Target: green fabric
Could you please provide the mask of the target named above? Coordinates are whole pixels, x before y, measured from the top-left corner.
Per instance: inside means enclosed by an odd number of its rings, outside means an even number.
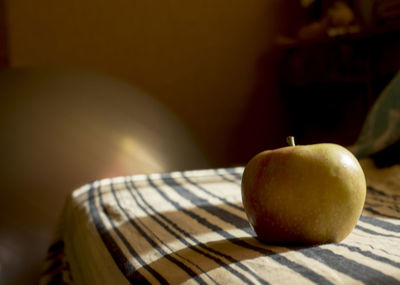
[[[367,116],[359,137],[354,145],[348,148],[359,158],[364,158],[380,151],[400,140],[400,71],[382,92],[372,107]]]

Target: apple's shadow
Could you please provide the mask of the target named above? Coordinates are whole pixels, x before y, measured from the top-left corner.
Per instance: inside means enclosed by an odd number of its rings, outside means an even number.
[[[113,204],[104,204],[102,210],[107,216],[117,224],[118,232],[129,239],[130,246],[135,248],[135,252],[132,252],[132,260],[143,260],[146,264],[138,269],[138,273],[130,276],[144,276],[150,279],[154,277],[152,272],[157,272],[171,284],[180,284],[192,278],[208,278],[212,280],[212,271],[222,269],[220,274],[227,273],[233,274],[242,279],[243,283],[250,283],[245,275],[256,274],[247,261],[268,257],[278,263],[287,266],[291,262],[281,254],[293,250],[297,250],[305,247],[293,245],[268,244],[260,241],[250,227],[240,203],[229,205],[237,210],[227,210],[225,205],[211,205],[205,200],[204,204],[198,203],[194,208],[183,208],[171,211],[151,211],[143,206],[146,216],[137,216],[131,205],[120,199],[119,201],[123,207],[119,209]],[[222,220],[221,223],[213,220],[209,220],[204,217],[205,211]],[[140,280],[129,280],[135,282]]]
[[[290,267],[290,261],[281,255],[282,253],[298,249],[307,248],[300,246],[295,246],[285,247],[278,245],[267,244],[254,237],[240,237],[242,238],[224,239],[205,243],[195,244],[173,252],[160,258],[149,264],[150,267],[167,276],[169,280],[173,280],[173,283],[180,284],[193,277],[183,267],[181,271],[169,271],[168,266],[172,260],[178,260],[195,271],[197,276],[204,274],[208,276],[211,280],[213,278],[207,274],[214,270],[221,269],[227,273],[235,275],[247,284],[246,277],[240,272],[244,271],[251,275],[257,274],[246,265],[243,261],[268,257],[281,264]]]

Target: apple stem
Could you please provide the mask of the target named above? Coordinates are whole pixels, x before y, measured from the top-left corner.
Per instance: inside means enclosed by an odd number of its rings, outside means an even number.
[[[295,141],[294,136],[288,136],[286,139],[287,142],[289,146],[295,146]]]

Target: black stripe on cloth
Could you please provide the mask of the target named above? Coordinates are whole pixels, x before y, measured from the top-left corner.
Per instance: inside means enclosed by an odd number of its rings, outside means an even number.
[[[44,267],[40,275],[41,282],[45,284],[73,284],[73,280],[69,264],[65,257],[64,250],[64,241],[60,240],[50,246],[48,253],[51,257],[46,257],[46,262],[44,263]]]
[[[49,248],[47,252],[45,260],[46,262],[51,264],[49,266],[53,267],[53,263],[58,262],[58,260],[62,260],[64,256],[64,242],[63,240],[59,240],[55,242],[54,242]],[[52,269],[46,268],[42,271],[41,275],[47,275],[51,270]]]
[[[237,181],[231,180],[232,182],[236,182],[236,183],[241,181],[242,177],[242,172],[238,173],[236,169],[234,168],[227,168],[225,169],[224,170],[236,178],[236,179],[240,181]]]
[[[63,240],[59,240],[55,242],[49,247],[48,252],[48,253],[53,254],[58,254],[60,252],[64,252],[64,242]]]
[[[139,272],[137,270],[126,257],[106,227],[101,218],[95,202],[94,189],[94,185],[90,183],[88,194],[89,212],[95,226],[104,244],[110,253],[114,261],[122,273],[128,280],[132,284],[150,284],[150,282]],[[167,281],[157,272],[146,264],[142,258],[137,253],[122,234],[115,226],[108,214],[106,216],[113,229],[135,259],[162,284],[167,284]],[[103,212],[105,210],[100,193],[100,182],[97,190]]]
[[[68,284],[64,282],[63,278],[62,273],[55,275],[49,283],[48,281],[48,285],[61,285]]]
[[[306,256],[320,261],[331,268],[343,273],[349,276],[354,279],[364,282],[366,284],[400,284],[400,281],[373,268],[359,263],[353,260],[347,258],[332,251],[328,249],[324,249],[320,247],[314,247],[310,248],[300,249],[297,251],[300,252]]]
[[[258,280],[261,284],[268,284],[267,282],[258,276],[246,266],[241,263],[238,263],[239,261],[232,257],[216,250],[199,241],[199,240],[180,227],[173,221],[161,213],[156,210],[153,206],[144,199],[141,193],[137,189],[135,185],[131,179],[129,186],[125,180],[127,189],[136,203],[147,215],[153,219],[175,237],[188,247],[197,252],[214,261],[221,266],[227,270],[238,278],[247,284],[252,284],[251,280],[236,270],[219,258],[212,255],[206,252],[211,252],[228,260],[229,262],[234,263],[240,268],[245,271],[246,271]],[[194,245],[190,244],[186,239],[177,234],[169,228],[169,226],[159,219],[155,217],[157,216],[161,218],[174,228],[181,234],[195,243]],[[135,192],[146,206],[144,207],[138,203],[137,199],[133,193],[132,188],[136,190]],[[207,251],[205,252],[196,247],[197,246]],[[151,214],[146,208],[150,209],[152,212]]]
[[[220,169],[216,169],[215,171],[216,175],[217,175],[222,179],[233,184],[237,185],[241,180],[241,175],[237,173],[232,170],[233,171],[228,171],[226,168],[226,172],[228,173],[222,173]],[[235,178],[228,177],[228,175],[232,176]]]
[[[400,214],[400,207],[398,201],[400,201],[400,195],[397,194],[387,193],[372,186],[368,186],[367,188],[370,195],[368,196],[367,197],[366,205],[368,206],[367,210],[374,214],[378,214],[389,218],[394,218],[399,219],[400,217],[399,215],[395,216],[381,213],[375,208],[371,202],[374,201],[378,203],[380,207],[385,207],[383,208],[389,209],[397,214]]]
[[[190,201],[198,207],[205,210],[212,215],[218,217],[224,221],[231,224],[240,229],[244,230],[248,235],[253,235],[253,231],[251,229],[247,220],[229,211],[215,206],[211,204],[208,200],[201,197],[189,190],[181,184],[176,181],[171,175],[167,174],[163,176],[163,181],[169,186],[174,189],[175,192],[182,197]],[[199,186],[194,183],[195,186],[199,189]]]
[[[370,192],[379,196],[388,197],[393,201],[400,201],[400,195],[398,194],[389,194],[382,190],[380,190],[372,186],[368,185],[367,188]]]
[[[62,257],[59,258],[54,260],[51,263],[42,274],[43,275],[49,275],[49,273],[60,272],[63,268],[64,264],[63,263]]]
[[[364,232],[372,235],[386,237],[400,239],[400,237],[398,236],[387,234],[380,233],[370,229],[368,229],[358,224],[357,224],[355,228],[360,230]]]
[[[396,219],[400,219],[400,215],[396,215],[398,210],[389,205],[378,204],[374,203],[369,203],[371,202],[366,201],[364,206],[364,210],[368,211],[374,215],[381,216],[385,218]],[[382,212],[383,210],[384,212],[384,213]]]
[[[196,187],[203,192],[215,198],[216,198],[225,204],[235,209],[237,209],[243,212],[244,212],[244,208],[243,207],[233,203],[224,198],[219,196],[215,194],[198,184],[193,181],[183,173],[182,172],[182,177],[190,184]]]
[[[367,250],[363,250],[358,247],[345,244],[341,243],[339,243],[334,245],[344,247],[351,251],[356,252],[374,260],[396,267],[400,268],[400,262],[397,262],[388,258],[378,255]]]
[[[166,253],[139,225],[125,210],[120,203],[116,195],[114,187],[112,181],[110,184],[112,194],[119,208],[124,215],[132,226],[136,229],[147,242],[164,257],[176,265],[188,274],[188,276],[192,278],[198,282],[196,283],[203,284],[207,284],[198,274],[185,264],[177,259],[171,255]]]
[[[371,217],[363,216],[362,217],[361,215],[360,220],[364,222],[383,229],[388,231],[396,233],[400,233],[400,225],[393,224],[387,221]]]
[[[387,218],[396,219],[400,219],[398,218],[400,217],[396,216],[385,214],[381,212],[376,209],[373,208],[367,205],[369,204],[367,202],[364,207],[364,211],[365,210],[373,214],[381,216]]]
[[[367,188],[367,191],[368,195],[366,198],[366,202],[375,203],[379,204],[380,205],[385,205],[389,203],[390,204],[394,202],[394,200],[392,197],[386,196],[381,196],[375,193],[369,188]]]
[[[253,245],[243,240],[237,238],[217,225],[211,223],[204,218],[198,215],[192,211],[188,209],[183,207],[178,203],[170,198],[153,182],[149,176],[147,178],[148,182],[165,200],[171,204],[178,210],[195,220],[212,231],[218,234],[229,242],[241,247],[255,251],[267,256],[275,261],[296,272],[300,274],[307,279],[318,284],[333,284],[323,276],[306,267],[291,261],[285,257],[272,251],[262,247]],[[172,186],[171,189],[175,189]]]

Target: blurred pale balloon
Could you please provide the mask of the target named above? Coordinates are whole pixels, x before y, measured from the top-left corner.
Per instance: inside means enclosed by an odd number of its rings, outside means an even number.
[[[1,129],[0,152],[0,160],[2,188],[0,200],[0,261],[2,272],[9,272],[7,276],[14,274],[26,278],[14,266],[26,269],[36,267],[44,257],[53,227],[60,212],[66,196],[74,189],[93,180],[108,177],[209,167],[208,163],[194,140],[181,122],[163,106],[150,96],[128,84],[107,76],[85,71],[53,69],[16,69],[0,73],[0,125]],[[8,284],[2,280],[1,284]]]

